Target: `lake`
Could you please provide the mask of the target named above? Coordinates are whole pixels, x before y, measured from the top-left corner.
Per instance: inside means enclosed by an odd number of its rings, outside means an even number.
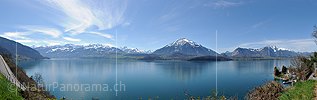
[[[219,95],[233,96],[237,96],[241,99],[243,99],[247,92],[254,87],[273,79],[273,67],[275,66],[290,65],[290,60],[263,60],[241,61],[218,61],[216,70],[216,61],[195,62],[185,61],[144,61],[136,60],[118,59],[116,68],[116,59],[86,58],[79,58],[77,59],[50,59],[35,61],[27,61],[19,62],[19,64],[26,72],[29,77],[37,73],[41,74],[44,80],[45,85],[48,90],[52,94],[59,98],[64,97],[74,99],[90,99],[94,98],[102,100],[107,99],[107,100],[122,99],[128,100],[141,98],[145,99],[152,98],[159,98],[160,100],[173,99],[181,100],[185,98],[185,94],[204,97],[210,95],[216,88],[216,72],[217,70],[218,82],[217,87]],[[118,85],[115,85],[117,81]]]

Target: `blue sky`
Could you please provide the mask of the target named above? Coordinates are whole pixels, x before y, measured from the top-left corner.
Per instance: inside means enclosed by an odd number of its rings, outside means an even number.
[[[67,44],[89,44],[96,43],[121,47],[125,46],[147,50],[154,50],[162,47],[174,41],[179,38],[187,38],[219,52],[231,51],[237,47],[256,48],[272,45],[297,51],[316,51],[317,48],[311,35],[313,28],[317,23],[317,0],[0,0],[0,36],[8,38],[29,46],[35,45],[36,46]],[[218,32],[218,50],[216,47],[216,29]]]

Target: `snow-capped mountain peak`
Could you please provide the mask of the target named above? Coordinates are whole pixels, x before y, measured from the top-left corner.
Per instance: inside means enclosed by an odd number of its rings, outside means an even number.
[[[200,45],[193,41],[185,38],[181,38],[168,45],[166,46],[182,46],[186,44],[189,44],[193,46],[200,46]]]
[[[284,48],[278,48],[278,50],[283,50],[292,51],[290,49]]]
[[[261,50],[266,49],[264,48],[271,49],[275,52],[280,51],[292,51],[292,50],[284,48],[282,48],[272,45],[271,45],[261,48]]]
[[[85,49],[92,49],[105,48],[112,48],[108,45],[100,44],[91,44],[83,46]]]
[[[141,53],[145,53],[146,54],[151,53],[151,51],[139,50],[141,49],[135,48],[129,48],[125,46],[119,49],[121,49],[121,50],[127,53],[136,54]]]
[[[201,45],[191,40],[185,38],[181,38],[177,40],[164,47],[157,50],[153,52],[153,54],[162,55],[172,55],[176,54],[177,55],[181,54],[183,55],[200,56],[206,56],[213,55],[213,56],[217,54],[216,52]]]

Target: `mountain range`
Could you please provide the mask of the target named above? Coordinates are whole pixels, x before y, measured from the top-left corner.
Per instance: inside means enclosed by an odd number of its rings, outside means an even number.
[[[214,59],[216,55],[221,57],[232,58],[285,58],[294,57],[300,55],[308,55],[311,53],[304,53],[292,51],[287,49],[279,48],[275,46],[268,46],[261,48],[257,49],[249,48],[237,48],[231,52],[227,52],[220,54],[212,50],[205,47],[204,46],[193,41],[185,38],[180,38],[173,42],[168,44],[163,47],[152,52],[150,51],[140,50],[136,48],[130,48],[126,47],[118,48],[99,44],[81,45],[75,45],[71,44],[52,46],[46,46],[33,48],[38,51],[43,55],[47,57],[114,57],[115,54],[119,55],[119,57],[129,57],[136,58],[134,57],[145,59],[173,59],[190,60],[194,58],[201,59]]]
[[[276,47],[277,46],[268,46],[261,48],[257,49],[249,48],[237,48],[231,52],[227,52],[220,54],[197,43],[191,40],[185,38],[181,38],[161,48],[154,51],[154,52],[142,50],[135,48],[130,48],[126,47],[118,48],[100,44],[80,45],[68,44],[64,45],[48,46],[35,47],[34,49],[40,52],[43,56],[52,58],[59,57],[114,57],[116,53],[121,57],[134,57],[148,59],[191,59],[196,57],[205,58],[211,59],[217,55],[229,58],[287,58],[305,54],[306,56],[310,53],[302,53]]]
[[[117,53],[120,57],[126,55],[124,56],[138,55],[143,54],[147,54],[151,52],[149,51],[140,50],[136,48],[132,48],[124,47],[120,48],[112,47],[107,45],[99,44],[80,45],[69,44],[67,44],[65,45],[46,46],[36,47],[34,49],[38,51],[44,56],[52,58],[67,58],[86,57],[110,57],[108,58],[115,57]]]
[[[31,48],[29,47],[8,39],[0,37],[0,53],[8,53],[11,55],[15,55],[15,49],[16,45],[18,49],[18,56],[22,58],[38,59],[42,59],[46,57],[53,58],[65,58],[88,57],[106,57],[113,58],[111,57],[129,58],[154,59],[172,59],[191,60],[195,60],[195,58],[200,59],[198,60],[205,59],[215,59],[215,55],[221,57],[221,59],[226,60],[225,58],[285,58],[294,57],[300,55],[311,55],[307,52],[297,52],[281,48],[274,46],[268,46],[261,48],[257,49],[249,48],[237,48],[231,52],[227,52],[220,54],[193,41],[185,38],[181,38],[163,47],[152,52],[150,51],[141,50],[136,48],[132,48],[124,47],[119,48],[106,45],[99,44],[79,45],[69,44],[63,45],[47,46],[43,46]]]
[[[115,56],[115,53],[122,54],[120,53],[124,53],[123,51],[117,48],[104,45],[100,44],[98,44],[82,45],[67,44],[65,45],[45,46],[44,46],[33,48],[38,51],[44,56],[52,58],[66,58],[85,57],[108,57]]]
[[[250,48],[239,48],[241,47],[236,48],[233,52],[226,52],[221,55],[223,55],[235,58],[277,58],[275,57],[282,58],[288,58],[297,56],[301,55],[306,56],[310,54],[311,53],[305,52],[297,52],[282,48],[279,48],[275,46],[267,46],[265,47],[256,49]]]
[[[193,41],[189,40],[185,38],[181,38],[172,43],[169,44],[159,49],[154,51],[153,53],[150,51],[140,50],[136,48],[132,48],[124,47],[120,48],[112,47],[100,44],[80,45],[67,44],[65,45],[47,46],[35,47],[34,49],[38,51],[44,56],[53,58],[68,57],[72,58],[73,57],[114,57],[116,53],[121,57],[138,57],[155,56],[159,56],[155,58],[174,59],[182,59],[186,58],[186,59],[194,57],[203,56],[214,56],[218,54],[214,51],[203,46]]]

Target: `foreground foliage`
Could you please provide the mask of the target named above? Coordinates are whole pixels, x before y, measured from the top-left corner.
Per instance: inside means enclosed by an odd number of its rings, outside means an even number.
[[[207,97],[195,96],[190,96],[190,95],[186,93],[184,94],[188,97],[187,98],[186,100],[237,100],[239,99],[235,96],[231,97],[227,97],[223,95],[217,95],[217,92],[214,90],[213,90],[210,95],[206,96]]]
[[[0,75],[0,100],[23,100],[23,98],[20,93],[19,90],[19,89],[12,84],[1,74]]]
[[[245,98],[248,100],[277,100],[277,99],[280,95],[279,93],[283,91],[284,88],[283,87],[281,84],[275,81],[270,81],[272,82],[269,82],[261,86],[255,88],[248,93]]]

